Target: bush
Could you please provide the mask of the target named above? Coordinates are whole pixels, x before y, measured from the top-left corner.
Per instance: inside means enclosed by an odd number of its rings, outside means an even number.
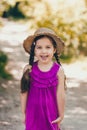
[[[4,54],[1,50],[0,52],[0,77],[6,79],[11,79],[12,75],[8,73],[5,69],[5,67],[7,63],[8,59],[6,55],[7,54]]]
[[[8,9],[3,11],[2,13],[2,17],[7,18],[12,17],[17,19],[24,18],[25,18],[25,16],[22,12],[19,7],[20,2],[16,2],[14,6],[8,5]]]

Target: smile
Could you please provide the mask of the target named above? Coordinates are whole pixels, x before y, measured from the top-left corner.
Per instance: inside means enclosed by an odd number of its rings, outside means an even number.
[[[44,56],[40,56],[44,61],[47,57],[48,59],[48,55]]]

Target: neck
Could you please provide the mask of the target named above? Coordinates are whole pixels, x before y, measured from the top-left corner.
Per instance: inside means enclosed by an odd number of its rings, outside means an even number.
[[[50,69],[53,65],[53,61],[50,62],[46,64],[47,63],[42,63],[38,61],[38,66],[41,71],[46,71],[50,70]]]
[[[43,66],[44,65],[45,66],[49,66],[53,64],[53,61],[51,61],[48,63],[42,63],[38,61],[38,65]]]

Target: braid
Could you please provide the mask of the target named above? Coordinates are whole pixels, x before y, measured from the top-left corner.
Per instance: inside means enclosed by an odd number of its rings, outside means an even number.
[[[62,64],[60,63],[59,58],[57,52],[54,54],[54,56],[58,64],[59,62],[60,66]]]
[[[35,45],[33,44],[32,43],[31,47],[29,60],[29,65],[31,65],[32,67],[34,60],[34,53]]]
[[[29,73],[30,71],[29,67],[24,73],[21,79],[21,93],[24,93],[30,90],[30,78],[31,78]],[[34,57],[34,53],[35,45],[33,44],[32,43],[31,47],[29,61],[29,65],[33,66],[31,65],[33,65]]]

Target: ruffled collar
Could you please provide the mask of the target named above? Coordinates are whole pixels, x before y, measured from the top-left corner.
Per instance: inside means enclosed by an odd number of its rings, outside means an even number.
[[[51,69],[45,72],[40,70],[38,66],[38,61],[37,61],[35,62],[34,62],[31,73],[36,76],[40,77],[41,78],[46,78],[44,79],[48,78],[53,77],[57,72],[60,66],[58,63],[54,62],[51,68],[49,68]]]

